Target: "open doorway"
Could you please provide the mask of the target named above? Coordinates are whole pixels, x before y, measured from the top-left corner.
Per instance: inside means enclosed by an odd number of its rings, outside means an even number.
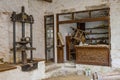
[[[77,29],[78,31],[79,29],[85,31],[85,23],[81,23],[77,22],[78,23],[74,23],[60,24],[59,27],[59,31],[63,37],[65,43],[64,44],[63,51],[64,49],[63,55],[64,53],[63,57],[64,55],[64,61],[67,62],[74,62],[76,60],[76,56],[75,47],[73,46],[78,45],[79,45],[80,41],[76,41],[74,38],[74,32],[75,34]],[[72,34],[73,36],[71,36]]]
[[[76,56],[75,47],[73,46],[81,44],[80,43],[80,41],[76,41],[74,38],[75,34],[73,34],[77,31],[74,31],[79,29],[85,31],[85,23],[73,23],[76,25],[70,28],[72,31],[70,32],[73,32],[67,35],[65,40],[66,42],[66,60],[69,61],[75,61],[76,60]],[[68,31],[68,33],[69,33],[69,32]],[[84,34],[83,33],[83,35],[84,35]],[[72,36],[71,37],[71,35],[72,35]]]

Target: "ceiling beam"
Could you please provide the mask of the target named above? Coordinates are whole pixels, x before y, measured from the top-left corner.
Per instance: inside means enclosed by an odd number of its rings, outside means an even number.
[[[52,0],[42,0],[48,2],[52,2]]]

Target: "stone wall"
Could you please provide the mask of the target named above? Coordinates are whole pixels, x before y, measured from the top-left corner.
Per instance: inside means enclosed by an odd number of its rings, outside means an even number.
[[[34,34],[33,39],[34,46],[35,46],[37,50],[35,51],[33,52],[35,52],[34,56],[37,57],[45,58],[45,38],[44,34],[45,36],[44,29],[44,15],[46,15],[45,10],[46,12],[46,10],[50,5],[49,6],[50,3],[38,0],[39,1],[35,0],[29,0],[29,9],[31,14],[33,14],[35,21],[34,25],[33,26],[33,33],[34,31],[33,36]]]
[[[1,36],[0,41],[0,55],[1,53],[0,58],[5,58],[6,59],[5,62],[8,58],[9,60],[9,54],[8,56],[9,50],[9,41],[8,28],[8,24],[10,24],[5,22],[8,21],[8,15],[7,17],[8,13],[0,13],[0,33],[1,31],[0,36]]]
[[[44,40],[44,15],[45,15],[44,13],[47,7],[47,6],[49,3],[43,1],[31,0],[11,0],[13,1],[9,0],[0,0],[0,33],[1,31],[0,37],[1,35],[0,42],[0,58],[4,58],[4,61],[7,62],[13,62],[13,55],[11,51],[9,50],[14,46],[12,45],[13,39],[13,25],[10,18],[13,11],[17,12],[15,13],[20,13],[21,11],[21,6],[24,6],[25,8],[25,12],[29,14],[33,15],[35,21],[33,25],[33,45],[36,49],[37,50],[33,52],[35,58],[45,58]],[[21,24],[19,23],[16,24],[17,28],[16,26],[16,31],[17,41],[20,41],[21,35]],[[29,36],[29,24],[26,24],[26,36]],[[18,51],[17,56],[17,61],[20,61],[21,59],[21,55]],[[29,58],[29,53],[28,56]]]
[[[13,36],[13,31],[11,19],[10,18],[13,11],[15,11],[19,13],[21,10],[21,6],[25,6],[26,10],[26,12],[30,11],[28,9],[28,2],[27,4],[28,0],[23,0],[25,1],[19,0],[12,0],[12,3],[11,0],[1,0],[0,3],[0,33],[1,31],[0,37],[1,35],[0,42],[0,58],[4,58],[4,61],[7,62],[13,61],[12,54],[10,54],[10,48],[12,48],[13,37],[12,34]],[[18,32],[17,36],[17,40],[20,39],[20,32]],[[19,31],[20,29],[20,27],[18,27],[20,24],[17,24],[17,28],[16,30]]]
[[[53,0],[53,2],[52,3],[48,3],[43,1],[37,0],[12,0],[12,3],[11,0],[1,0],[0,3],[0,27],[1,35],[0,33],[1,38],[0,39],[0,58],[3,57],[5,61],[9,61],[13,59],[9,57],[13,56],[10,53],[10,48],[12,48],[12,24],[10,20],[11,13],[14,11],[16,11],[18,14],[21,10],[21,6],[25,6],[26,12],[33,15],[35,20],[35,22],[33,26],[33,46],[37,48],[36,52],[35,50],[34,53],[34,57],[39,58],[43,58],[45,57],[44,36],[44,15],[48,14],[52,14],[54,13],[56,15],[56,13],[60,13],[66,10],[71,11],[77,11],[86,10],[86,6],[90,6],[104,4],[109,4],[110,8],[110,17],[111,35],[111,50],[112,66],[115,67],[119,68],[120,66],[120,62],[119,64],[120,58],[120,54],[119,56],[120,50],[119,51],[120,47],[119,45],[120,43],[119,39],[120,39],[119,33],[120,33],[119,29],[120,21],[119,23],[120,19],[119,15],[120,13],[120,1],[118,0],[91,0],[93,1],[87,0],[82,1],[80,0]],[[20,28],[21,27],[17,27],[17,32],[18,32],[17,36],[17,40],[21,39],[20,38],[21,33],[19,32]],[[27,29],[27,34],[28,36],[29,32]],[[55,25],[55,31],[56,29],[56,23]],[[20,26],[20,24],[16,24],[19,26]],[[55,49],[56,47],[56,42],[55,44]],[[56,16],[55,18],[56,21]],[[56,54],[56,49],[55,52]],[[56,32],[54,33],[56,34]],[[56,39],[56,35],[55,36]],[[55,56],[57,57],[57,55]],[[57,58],[55,59],[57,60]]]
[[[111,61],[112,67],[120,68],[120,62],[119,64],[120,58],[120,53],[119,55],[120,51],[120,45],[119,47],[120,42],[119,40],[120,38],[119,33],[120,35],[119,27],[120,23],[119,20],[120,22],[119,18],[120,20],[119,14],[120,16],[120,1],[118,0],[91,0],[93,1],[87,0],[82,1],[84,0],[80,1],[81,0],[68,0],[70,1],[66,0],[62,1],[64,0],[53,0],[53,3],[50,4],[52,5],[50,9],[48,7],[48,10],[45,10],[50,12],[50,10],[54,12],[55,13],[53,14],[60,13],[65,10],[69,10],[68,11],[72,10],[77,11],[86,10],[86,6],[91,6],[96,5],[105,4],[109,5],[110,9],[110,19],[111,35]]]

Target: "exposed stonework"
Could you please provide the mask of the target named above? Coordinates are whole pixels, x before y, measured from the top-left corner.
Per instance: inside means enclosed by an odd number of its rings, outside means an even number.
[[[110,4],[110,17],[111,35],[111,50],[112,66],[115,67],[119,68],[120,67],[120,63],[117,62],[120,60],[120,54],[119,56],[120,50],[120,45],[119,47],[120,41],[119,42],[120,36],[119,37],[120,32],[119,30],[120,22],[120,16],[119,18],[120,10],[120,1],[118,0],[91,0],[93,1],[86,0],[82,1],[78,0],[53,0],[53,2],[52,3],[48,3],[43,1],[31,0],[12,0],[12,3],[11,0],[1,0],[0,3],[0,30],[1,32],[0,37],[1,35],[0,42],[0,57],[4,57],[5,59],[3,60],[8,61],[12,59],[12,58],[8,57],[13,55],[11,54],[10,53],[10,48],[12,48],[12,24],[10,20],[11,13],[14,11],[18,12],[19,13],[21,9],[21,6],[25,6],[26,12],[33,15],[35,20],[33,31],[33,44],[37,49],[38,50],[34,51],[34,55],[35,57],[44,58],[45,56],[44,39],[44,18],[43,16],[47,14],[54,14],[62,12],[62,10],[71,9],[73,9],[77,11],[83,10],[87,9],[84,7],[89,6],[104,4]],[[18,27],[17,28],[18,33],[17,36],[17,40],[21,39],[20,38],[21,33],[18,31],[22,28]],[[27,33],[28,36],[29,32],[27,29]],[[55,31],[56,29],[56,23],[55,25]],[[20,26],[20,24],[16,24],[19,26]],[[55,19],[56,21],[56,16]],[[56,49],[56,44],[55,47]],[[28,29],[30,28],[26,28]],[[56,34],[56,32],[54,33]],[[56,37],[56,35],[54,36]],[[56,56],[57,58],[57,55]]]

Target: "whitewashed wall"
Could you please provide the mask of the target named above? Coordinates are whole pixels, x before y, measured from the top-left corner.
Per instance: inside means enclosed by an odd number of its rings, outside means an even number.
[[[87,0],[53,0],[53,3],[48,3],[43,1],[37,0],[11,0],[0,0],[0,25],[1,29],[0,30],[2,33],[0,35],[1,36],[0,41],[0,56],[6,56],[5,59],[6,60],[8,60],[9,57],[5,55],[12,55],[9,52],[9,50],[12,46],[12,24],[9,17],[13,11],[20,12],[21,10],[21,6],[25,6],[26,12],[27,12],[33,15],[35,20],[33,31],[34,33],[34,40],[33,44],[37,49],[38,50],[34,51],[34,56],[36,57],[43,58],[45,57],[44,39],[44,17],[42,17],[46,14],[53,14],[59,13],[63,10],[68,9],[76,11],[84,10],[87,8],[85,8],[86,6],[99,5],[104,3],[109,4],[110,4],[110,16],[111,34],[111,47],[112,65],[114,67],[120,67],[120,62],[119,64],[120,58],[120,48],[119,44],[120,44],[119,38],[120,40],[119,32],[120,34],[119,28],[120,22],[120,16],[119,18],[120,12],[120,0],[91,0],[93,1]],[[55,24],[55,28],[56,30],[56,26]],[[3,13],[6,12],[8,13]],[[55,19],[56,21],[56,16]],[[3,31],[6,30],[8,31]],[[56,49],[56,44],[55,47]],[[20,25],[19,23],[18,25]],[[19,32],[18,34],[20,34]],[[19,31],[19,28],[18,29]],[[56,32],[55,33],[56,35]],[[19,37],[18,38],[19,40]]]
[[[65,10],[72,11],[77,11],[86,10],[86,8],[84,7],[89,6],[98,5],[106,3],[109,4],[109,1],[108,3],[109,0],[91,0],[93,1],[86,0],[82,1],[84,0],[53,0],[53,3],[51,3],[50,8],[48,8],[45,10],[52,13],[52,11],[55,15],[55,21],[56,19],[56,14],[59,13],[60,13]],[[55,53],[56,58],[55,59],[57,62],[57,56]],[[55,49],[56,47],[56,42],[55,44]],[[57,54],[56,48],[55,51]],[[56,24],[54,25],[56,26]],[[54,28],[56,29],[56,27]],[[56,31],[55,32],[56,34]],[[55,36],[56,38],[56,35]]]
[[[9,59],[9,54],[8,56],[9,50],[9,41],[8,28],[8,23],[5,22],[8,21],[8,16],[7,15],[9,14],[1,13],[0,14],[0,33],[1,31],[0,36],[1,36],[0,41],[0,55],[1,53],[0,58],[4,58],[5,60],[5,61]]]
[[[53,2],[51,8],[46,11],[49,11],[50,13],[50,10],[54,12],[55,13],[61,13],[61,11],[66,9],[70,10],[68,9],[73,9],[77,11],[84,10],[86,10],[86,8],[84,7],[89,6],[104,4],[104,3],[109,4],[110,8],[110,18],[111,34],[111,53],[112,63],[112,67],[115,67],[120,68],[120,62],[119,64],[120,58],[120,45],[119,47],[120,41],[119,42],[120,36],[119,37],[120,32],[119,29],[120,21],[119,23],[120,19],[120,16],[119,18],[120,12],[120,0],[91,0],[93,1],[87,0],[82,1],[84,0],[53,0]],[[51,10],[52,9],[54,10]]]
[[[0,58],[4,58],[5,63],[6,62],[10,62],[13,61],[13,55],[11,51],[10,52],[10,48],[14,47],[13,46],[12,44],[13,40],[13,26],[10,18],[13,11],[17,12],[15,13],[20,13],[21,11],[21,6],[24,6],[25,8],[25,12],[29,14],[33,15],[35,21],[33,27],[33,45],[36,49],[37,50],[33,52],[35,53],[33,53],[35,58],[45,58],[44,40],[44,16],[46,13],[45,14],[46,8],[48,8],[49,3],[43,1],[33,0],[11,0],[13,1],[9,0],[0,0],[0,33],[1,31],[0,37],[1,35],[0,42]],[[19,23],[17,23],[16,31],[17,35],[17,41],[19,41],[21,37],[21,26],[20,28],[21,24]],[[29,34],[29,26],[27,23],[26,28],[26,36],[30,35]],[[17,53],[17,61],[20,61],[21,59],[21,57],[19,53]]]
[[[0,33],[1,31],[0,37],[1,35],[0,41],[0,45],[1,43],[0,48],[0,58],[4,58],[4,60],[5,62],[12,61],[12,54],[10,54],[10,48],[12,48],[12,34],[13,36],[12,31],[13,33],[12,27],[11,18],[10,20],[11,14],[14,10],[15,11],[19,13],[21,10],[21,6],[25,6],[26,10],[26,12],[29,12],[28,5],[28,0],[23,0],[25,1],[21,0],[11,0],[13,1],[9,0],[0,0],[0,28],[1,26]],[[18,31],[17,37],[17,41],[20,37],[20,33]],[[21,28],[17,27],[17,31]],[[19,26],[19,25],[20,24],[16,25]]]

